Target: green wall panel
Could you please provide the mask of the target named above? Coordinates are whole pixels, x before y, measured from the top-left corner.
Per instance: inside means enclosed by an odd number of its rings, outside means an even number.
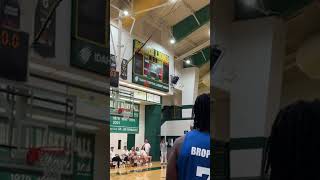
[[[161,116],[161,105],[149,105],[145,106],[145,136],[149,141],[149,142],[151,145],[151,153],[153,161],[159,161],[160,159],[160,148],[159,146],[160,142],[160,138]]]
[[[210,47],[206,47],[208,48],[205,48],[195,54],[191,56],[191,63],[189,65],[185,63],[184,62],[184,66],[185,68],[192,67],[197,66],[195,67],[200,67],[205,64],[209,62],[210,60]],[[203,51],[203,55],[202,53]]]
[[[191,15],[179,22],[175,25],[172,27],[173,35],[177,42],[178,41],[179,41],[191,34],[191,33],[195,31],[203,25],[210,21],[210,10],[209,5],[206,6],[196,12],[195,13],[196,16],[200,23],[200,27],[199,25],[193,16],[194,15]]]
[[[131,150],[132,147],[135,147],[135,134],[128,134],[127,137],[127,146],[128,150]]]

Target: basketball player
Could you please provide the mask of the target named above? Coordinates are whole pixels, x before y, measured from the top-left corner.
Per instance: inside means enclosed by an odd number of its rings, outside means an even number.
[[[199,96],[196,100],[193,108],[194,124],[193,130],[189,132],[184,136],[177,139],[174,144],[169,159],[166,178],[168,180],[210,180],[210,136],[209,132],[210,128],[210,98],[208,94],[204,94]]]

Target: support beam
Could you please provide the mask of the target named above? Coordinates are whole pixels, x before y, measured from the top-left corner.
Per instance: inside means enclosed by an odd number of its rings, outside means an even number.
[[[140,14],[145,13],[149,11],[150,11],[161,8],[172,4],[170,2],[166,2],[166,3],[159,5],[146,9],[139,11],[134,13],[133,16]]]
[[[201,25],[198,19],[195,14],[195,12],[190,5],[186,2],[184,1],[186,0],[182,0],[183,5],[186,7],[187,7],[187,10],[188,8],[191,14],[195,19],[199,26],[201,26]]]
[[[200,45],[186,53],[180,56],[175,60],[179,61],[184,60],[186,58],[196,53],[209,46],[210,46],[210,40]]]

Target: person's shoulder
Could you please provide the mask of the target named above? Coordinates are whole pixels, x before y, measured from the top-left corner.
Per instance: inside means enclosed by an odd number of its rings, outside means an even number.
[[[177,144],[178,145],[183,143],[185,138],[185,134],[184,136],[182,136],[178,138],[175,140],[175,144]]]
[[[182,136],[176,139],[174,143],[173,148],[177,154],[179,154],[181,147],[183,144],[185,139],[185,135],[183,136]]]

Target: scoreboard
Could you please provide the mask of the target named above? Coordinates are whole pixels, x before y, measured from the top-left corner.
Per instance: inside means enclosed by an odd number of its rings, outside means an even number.
[[[17,31],[5,28],[0,28],[0,77],[5,78],[10,80],[21,81],[27,81],[28,61],[28,57],[29,35],[26,33]]]
[[[150,47],[145,47],[139,52],[137,52],[143,44],[139,40],[134,40],[134,49],[133,74],[133,81],[134,83],[148,87],[162,91],[167,92],[169,91],[169,56],[157,50]]]

